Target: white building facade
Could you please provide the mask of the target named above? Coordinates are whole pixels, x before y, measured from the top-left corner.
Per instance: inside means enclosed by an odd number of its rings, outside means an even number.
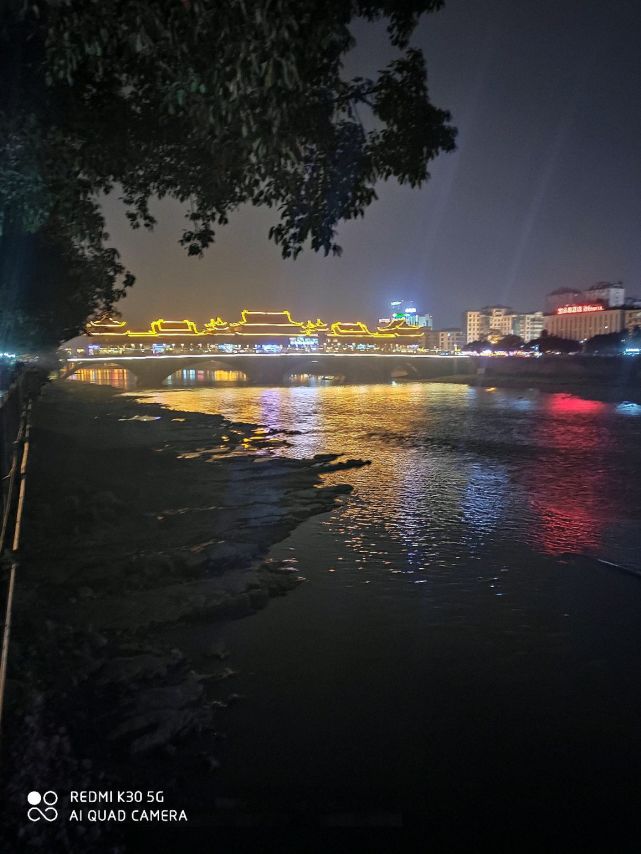
[[[571,306],[559,306],[554,314],[545,315],[545,328],[549,334],[563,338],[579,341],[584,341],[596,335],[620,332],[626,328],[626,310],[620,307],[614,308],[605,307],[602,303],[585,303]]]
[[[460,351],[466,342],[464,330],[457,328],[446,328],[438,330],[428,330],[425,335],[425,343],[426,349],[443,353],[454,353]]]
[[[551,315],[555,313],[557,309],[563,306],[589,304],[601,302],[607,307],[613,308],[622,306],[626,304],[625,289],[622,282],[609,282],[601,281],[584,290],[579,290],[572,288],[560,288],[548,294],[545,299],[545,313]]]
[[[464,313],[465,343],[486,339],[491,340],[497,340],[507,335],[517,335],[521,337],[527,342],[539,337],[544,327],[544,312],[534,312],[518,313],[508,306],[488,306],[478,310],[469,310]]]
[[[514,333],[522,338],[526,343],[539,338],[544,328],[544,315],[542,311],[533,312],[516,315],[514,326]]]

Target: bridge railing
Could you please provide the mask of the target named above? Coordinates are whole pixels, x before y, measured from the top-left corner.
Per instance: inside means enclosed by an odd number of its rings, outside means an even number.
[[[424,355],[430,351],[411,345],[397,344],[389,347],[379,346],[372,346],[365,350],[355,350],[349,347],[339,348],[320,345],[312,348],[305,348],[284,346],[276,351],[267,351],[248,346],[231,350],[226,350],[215,347],[183,346],[167,348],[161,351],[148,348],[135,349],[121,348],[102,348],[88,351],[83,354],[62,351],[60,355],[61,362],[87,361],[92,359],[123,358],[178,357],[188,355],[208,355],[214,356],[254,355],[267,356],[290,355],[354,355],[376,355],[381,353],[393,355]]]

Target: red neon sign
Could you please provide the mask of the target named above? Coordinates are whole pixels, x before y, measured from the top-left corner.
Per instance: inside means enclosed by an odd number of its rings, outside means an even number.
[[[583,305],[570,305],[557,308],[557,314],[569,314],[589,312],[603,311],[605,307],[601,304],[585,304]]]

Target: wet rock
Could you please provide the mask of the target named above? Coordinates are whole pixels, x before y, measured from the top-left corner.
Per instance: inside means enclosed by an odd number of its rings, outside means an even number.
[[[116,497],[113,492],[105,490],[94,494],[93,503],[94,507],[111,508],[116,508],[120,509],[125,505]]]
[[[220,762],[212,755],[203,755],[203,762],[206,769],[210,771],[214,771],[220,768]]]
[[[175,739],[195,730],[199,730],[211,722],[211,714],[204,702],[204,691],[201,684],[191,676],[178,685],[166,686],[143,692],[138,697],[125,721],[112,729],[109,734],[109,738],[115,741],[125,738],[131,738],[129,750],[133,753],[139,753],[166,746]]]
[[[135,656],[114,658],[106,662],[99,671],[97,679],[98,684],[131,682],[135,680],[166,676],[169,668],[174,662],[170,661],[163,657],[147,654],[143,654]]]
[[[252,542],[242,542],[222,541],[208,547],[205,551],[207,566],[210,569],[224,569],[231,566],[239,566],[246,565],[259,553],[259,548],[257,544]]]
[[[202,710],[197,711],[186,708],[176,709],[170,708],[158,708],[134,717],[110,733],[110,739],[115,740],[124,736],[144,730],[148,731],[132,740],[130,747],[132,754],[146,752],[161,747],[165,747],[173,739],[184,736],[191,731],[200,729],[206,721]]]
[[[260,610],[268,605],[269,597],[269,591],[261,587],[252,590],[248,592],[249,601],[250,607],[254,610]]]
[[[347,459],[347,460],[335,462],[330,465],[323,466],[323,471],[327,473],[343,470],[358,468],[371,465],[371,460],[353,459]]]
[[[262,567],[260,573],[260,578],[266,592],[271,597],[283,595],[294,588],[300,583],[298,577],[287,571],[282,572],[270,567]]]
[[[171,624],[185,619],[203,618],[223,612],[229,597],[214,579],[207,579],[167,585],[146,590],[133,590],[125,597],[106,597],[98,601],[88,603],[84,613],[84,618],[100,630],[114,630],[123,629],[135,632],[153,625]]]
[[[334,453],[316,453],[312,458],[315,463],[324,463],[337,459],[338,455]]]
[[[229,657],[229,651],[227,647],[224,642],[218,641],[212,646],[206,654],[221,661],[223,661]]]
[[[324,495],[329,496],[335,496],[347,494],[351,493],[353,490],[353,486],[350,484],[342,483],[324,487],[320,488]]]

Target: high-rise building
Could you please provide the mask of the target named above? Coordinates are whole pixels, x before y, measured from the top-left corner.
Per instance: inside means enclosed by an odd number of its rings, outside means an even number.
[[[464,313],[464,326],[466,343],[485,339],[494,342],[507,335],[517,335],[523,338],[526,342],[539,337],[544,325],[544,317],[543,312],[518,313],[508,306],[496,305],[498,306],[487,306],[479,310],[469,310]]]
[[[601,302],[607,307],[618,307],[625,304],[625,289],[622,282],[609,282],[601,281],[582,291],[572,288],[560,288],[548,294],[545,299],[545,314],[554,314],[559,307],[572,305],[591,304]]]
[[[513,309],[509,307],[499,305],[497,306],[489,306],[482,309],[485,315],[488,328],[487,333],[488,338],[493,339],[498,339],[507,335],[514,334],[514,322],[516,315]]]
[[[482,335],[481,326],[482,314],[480,310],[467,310],[463,316],[463,329],[465,333],[465,342],[468,343],[475,341],[480,340]]]
[[[465,343],[465,335],[463,330],[459,328],[447,328],[438,330],[430,330],[425,333],[425,343],[426,349],[444,353],[454,353],[460,351]]]
[[[537,311],[520,314],[516,314],[514,322],[514,333],[522,338],[526,343],[539,338],[544,328],[544,315],[542,311]]]
[[[632,332],[641,327],[641,306],[633,304],[637,301],[631,301],[630,303],[626,304],[624,312],[625,322],[625,328],[628,332]]]
[[[551,314],[560,306],[576,304],[583,299],[583,292],[577,289],[564,287],[557,289],[547,294],[545,298],[545,314]]]
[[[584,341],[596,335],[606,334],[623,331],[626,325],[626,310],[621,307],[611,308],[600,302],[559,306],[554,313],[545,315],[545,328],[549,334],[563,338],[579,341]]]
[[[479,310],[471,310],[464,312],[464,328],[466,336],[466,343],[479,340],[502,337],[513,332],[513,325],[514,311],[510,307],[499,305],[495,306],[487,306]]]
[[[432,328],[432,315],[427,313],[423,314],[419,313],[414,303],[410,303],[397,300],[390,302],[391,314],[391,319],[403,319],[409,326],[424,327],[430,329]]]
[[[609,283],[611,282],[599,282],[586,290],[583,295],[587,303],[603,300],[607,306],[612,307],[622,306],[625,302],[625,289],[621,282]]]

